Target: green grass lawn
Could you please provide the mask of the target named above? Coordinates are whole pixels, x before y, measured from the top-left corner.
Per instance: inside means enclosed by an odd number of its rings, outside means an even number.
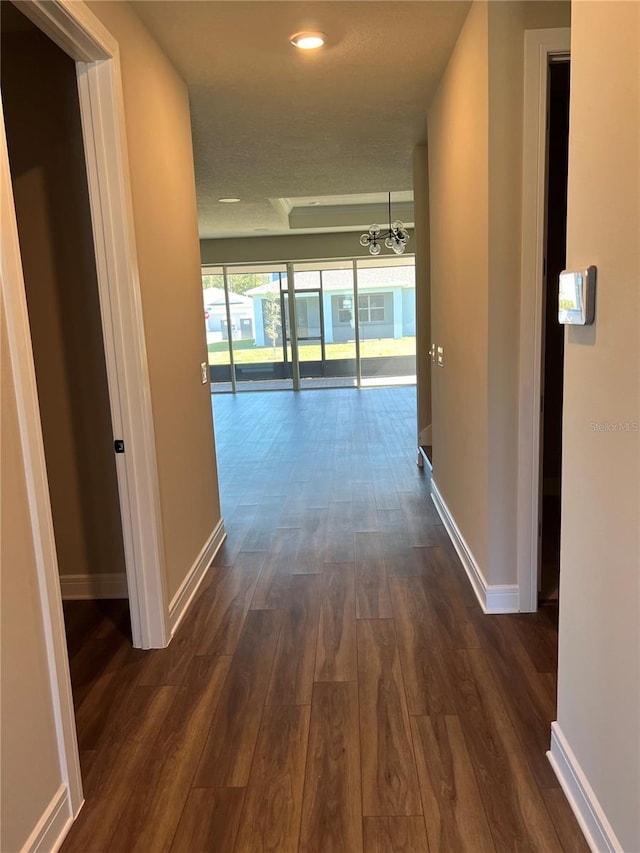
[[[415,354],[415,337],[405,337],[400,339],[386,339],[364,340],[360,342],[361,358],[386,356],[411,355]],[[282,347],[256,347],[254,340],[233,341],[234,364],[262,363],[282,361]],[[325,345],[326,360],[355,358],[355,342],[332,343]],[[226,341],[208,344],[209,364],[229,364],[228,344]],[[306,344],[302,342],[299,346],[300,361],[319,361],[321,357],[321,348],[319,343]]]

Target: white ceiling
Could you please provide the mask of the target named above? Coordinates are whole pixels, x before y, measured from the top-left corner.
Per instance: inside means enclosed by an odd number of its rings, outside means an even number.
[[[132,5],[189,86],[201,238],[360,229],[382,219],[386,223],[386,191],[393,191],[393,216],[411,224],[412,148],[426,138],[426,109],[468,11],[469,0],[395,0],[302,2],[289,0],[138,0]],[[317,52],[302,52],[290,46],[289,37],[297,31],[316,29],[328,34],[326,46]],[[239,196],[239,204],[220,204],[218,197]]]

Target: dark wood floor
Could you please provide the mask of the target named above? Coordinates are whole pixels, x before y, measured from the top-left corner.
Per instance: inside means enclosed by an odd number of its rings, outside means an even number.
[[[214,403],[220,482],[228,537],[176,637],[166,650],[143,652],[129,646],[126,602],[79,602],[65,606],[86,802],[62,851],[129,851],[187,853],[203,851],[376,851],[584,851],[588,850],[545,756],[555,712],[556,609],[544,607],[537,615],[483,616],[431,503],[429,473],[416,466],[415,388],[281,392],[216,397]]]

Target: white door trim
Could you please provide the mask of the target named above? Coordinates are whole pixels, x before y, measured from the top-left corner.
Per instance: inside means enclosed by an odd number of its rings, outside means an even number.
[[[551,57],[570,54],[570,28],[526,30],[525,43],[523,124],[522,245],[520,313],[519,404],[518,512],[517,545],[519,599],[521,612],[537,610],[540,444],[541,352],[543,313],[546,176],[548,66]]]
[[[76,61],[95,250],[107,374],[114,437],[125,441],[125,454],[116,454],[116,462],[132,628],[133,645],[144,648],[165,647],[170,639],[168,598],[166,588],[159,491],[151,399],[143,324],[130,187],[118,43],[84,4],[67,0],[23,0],[15,5]]]

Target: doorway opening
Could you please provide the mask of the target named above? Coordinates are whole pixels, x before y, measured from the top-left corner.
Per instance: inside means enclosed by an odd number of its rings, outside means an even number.
[[[67,647],[74,676],[73,653],[104,619],[105,612],[118,612],[112,627],[132,642],[122,521],[113,446],[112,421],[108,384],[76,68],[75,62],[12,4],[1,3],[1,81],[6,134],[24,280],[58,568],[65,613],[73,622],[71,633],[67,629]],[[84,657],[85,676],[95,674],[107,661]],[[72,678],[76,712],[78,707],[78,677]]]
[[[518,461],[518,609],[522,612],[536,611],[541,599],[547,600],[558,595],[557,584],[559,574],[560,482],[562,412],[563,327],[559,326],[557,313],[558,275],[565,263],[568,142],[570,28],[532,29],[525,32],[522,212],[522,274],[520,291]],[[542,589],[542,541],[543,527],[548,558],[544,593]],[[543,520],[545,477],[548,500]],[[543,465],[546,441],[548,466]],[[553,75],[553,98],[550,90]]]
[[[557,600],[559,592],[561,504],[563,375],[564,361],[564,327],[558,323],[558,280],[566,262],[566,243],[570,62],[568,58],[551,59],[549,70],[546,218],[545,252],[546,270],[543,310],[541,388],[540,516],[538,603]]]

